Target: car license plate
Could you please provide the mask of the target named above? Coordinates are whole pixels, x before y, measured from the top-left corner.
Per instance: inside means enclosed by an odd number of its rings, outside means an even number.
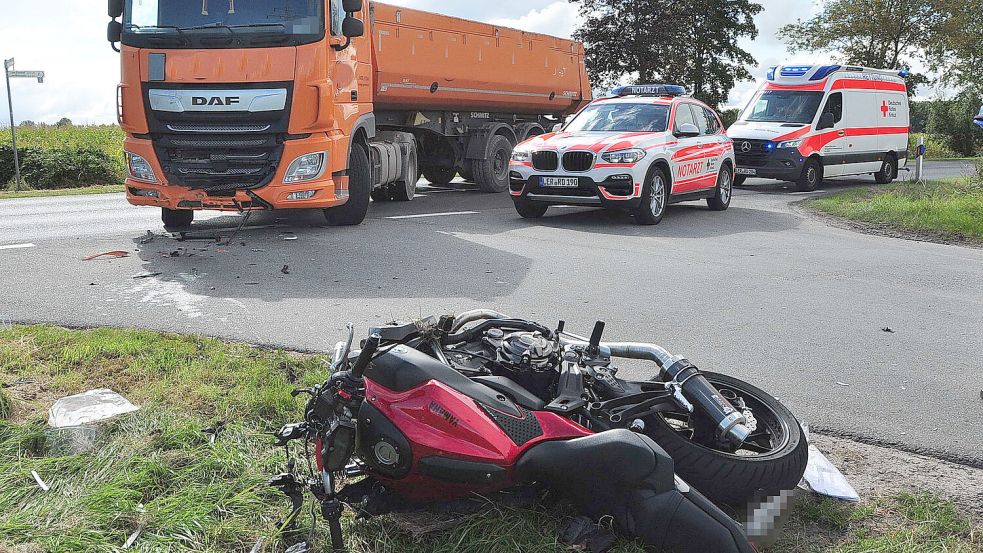
[[[750,176],[756,175],[756,169],[746,168],[742,168],[738,167],[736,171],[736,174],[741,175],[752,175]]]
[[[579,188],[579,178],[549,177],[541,177],[540,184],[541,187],[558,188]]]

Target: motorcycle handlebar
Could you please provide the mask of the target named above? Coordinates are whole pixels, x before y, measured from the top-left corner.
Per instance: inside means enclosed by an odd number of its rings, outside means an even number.
[[[382,338],[379,334],[372,334],[367,340],[357,359],[354,363],[351,370],[351,375],[358,380],[362,378],[365,370],[380,346]]]

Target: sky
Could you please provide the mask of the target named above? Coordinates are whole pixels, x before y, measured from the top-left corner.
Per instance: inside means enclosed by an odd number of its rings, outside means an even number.
[[[115,89],[119,79],[119,58],[104,38],[108,19],[104,0],[47,0],[43,2],[20,2],[13,0],[0,0],[4,5],[0,13],[0,59],[15,58],[17,70],[44,70],[47,76],[43,85],[28,79],[12,80],[15,119],[52,123],[66,116],[77,124],[115,122]],[[392,3],[559,36],[569,37],[578,24],[577,6],[564,0],[496,0],[492,2],[464,0],[388,0]],[[759,61],[751,73],[762,79],[767,67],[790,62],[819,62],[827,60],[827,55],[790,55],[775,33],[782,25],[794,22],[797,17],[807,17],[817,9],[814,0],[759,0],[765,9],[757,18],[759,37],[741,44]],[[743,105],[757,86],[754,82],[739,83],[731,95],[730,105]],[[2,125],[7,125],[6,92],[0,83],[0,89]]]

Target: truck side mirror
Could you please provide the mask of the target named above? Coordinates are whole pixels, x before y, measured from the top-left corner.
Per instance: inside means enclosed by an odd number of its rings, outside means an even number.
[[[699,128],[695,124],[689,123],[683,123],[680,127],[675,133],[676,136],[681,138],[694,137],[701,135]]]
[[[108,14],[110,18],[114,19],[118,18],[122,16],[124,11],[123,0],[108,0]]]
[[[363,8],[363,0],[343,0],[343,10],[348,13],[353,13],[360,12]]]
[[[342,29],[342,33],[345,37],[350,38],[360,37],[364,35],[364,24],[360,19],[349,16],[343,20]]]
[[[107,29],[107,39],[109,42],[114,44],[121,41],[122,27],[122,23],[118,21],[114,20],[109,22]]]
[[[826,112],[821,115],[817,126],[817,130],[831,129],[835,127],[835,118],[833,113]]]

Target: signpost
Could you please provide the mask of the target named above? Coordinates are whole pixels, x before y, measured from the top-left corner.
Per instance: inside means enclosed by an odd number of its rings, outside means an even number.
[[[21,185],[21,181],[19,161],[16,138],[16,127],[14,119],[12,97],[10,83],[10,78],[28,78],[37,79],[38,83],[43,83],[45,74],[43,71],[15,71],[14,66],[15,60],[12,58],[4,61],[4,66],[6,82],[11,129],[13,154],[15,167],[15,190],[19,192]]]

